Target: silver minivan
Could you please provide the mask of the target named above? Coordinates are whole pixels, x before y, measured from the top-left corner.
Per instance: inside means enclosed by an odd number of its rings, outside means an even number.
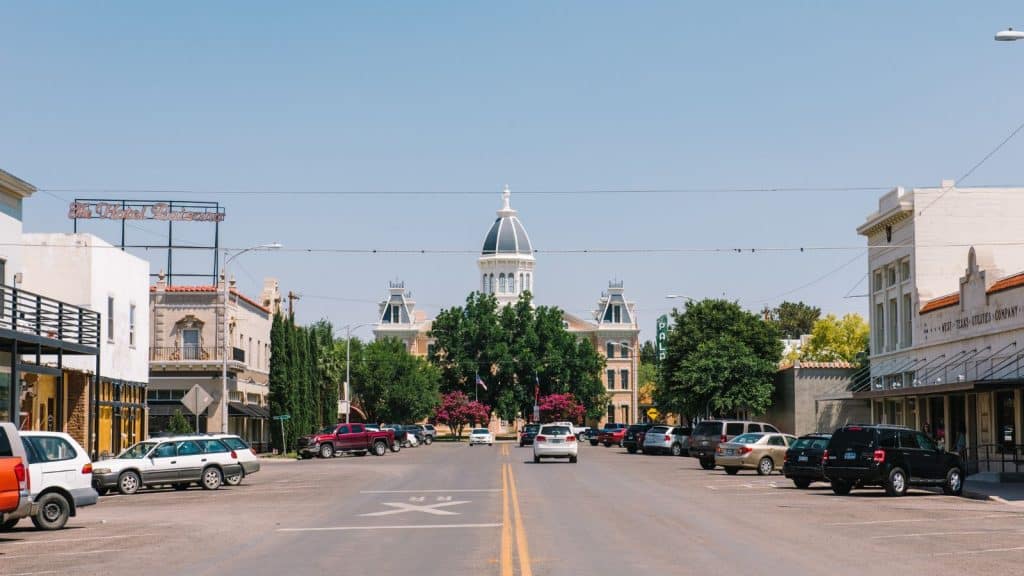
[[[691,429],[687,427],[658,425],[651,428],[646,432],[642,448],[643,454],[671,454],[675,456],[682,456],[687,454]]]
[[[715,468],[716,451],[719,444],[730,440],[738,435],[755,432],[777,433],[781,432],[775,427],[769,423],[740,420],[705,420],[695,426],[689,440],[689,455],[699,459],[703,469],[710,470]]]

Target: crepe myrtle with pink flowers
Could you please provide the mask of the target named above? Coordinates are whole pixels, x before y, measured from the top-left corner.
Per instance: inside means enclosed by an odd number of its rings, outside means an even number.
[[[586,412],[585,407],[577,401],[574,395],[570,393],[557,393],[541,397],[538,404],[541,417],[543,422],[564,421],[568,421],[577,424],[582,423]]]
[[[461,391],[452,391],[442,396],[441,402],[436,411],[436,421],[449,427],[455,435],[457,439],[461,439],[462,431],[467,424],[486,424],[490,418],[491,407],[476,401],[470,401],[467,395]]]

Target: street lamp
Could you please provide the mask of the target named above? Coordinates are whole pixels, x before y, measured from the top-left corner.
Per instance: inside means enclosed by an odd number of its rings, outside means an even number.
[[[693,298],[683,295],[669,294],[664,297],[667,299],[681,299],[685,300],[689,302],[697,302],[697,300]]]
[[[222,269],[224,277],[223,300],[223,346],[222,369],[222,412],[221,433],[228,434],[228,395],[227,372],[227,361],[229,349],[228,320],[229,287],[228,276],[228,266],[232,260],[249,251],[264,250],[278,250],[283,246],[279,243],[271,243],[253,246],[239,251],[230,256],[225,248]]]
[[[632,369],[632,376],[633,380],[631,388],[632,388],[632,411],[633,409],[632,419],[633,423],[637,423],[638,413],[638,385],[639,381],[638,366],[638,350],[631,346],[625,343],[620,343],[620,347],[625,348],[631,351]]]
[[[349,419],[351,410],[350,401],[350,388],[349,384],[350,380],[350,358],[351,336],[351,331],[374,323],[359,323],[357,324],[351,324],[343,326],[346,331],[346,376],[344,384],[343,398],[346,407],[345,416],[345,423],[349,423]]]
[[[997,41],[1014,41],[1024,39],[1024,31],[1017,31],[1011,27],[1006,30],[998,32],[994,38]]]

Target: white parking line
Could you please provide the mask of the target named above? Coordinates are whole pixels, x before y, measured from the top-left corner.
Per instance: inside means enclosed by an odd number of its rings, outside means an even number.
[[[277,530],[277,532],[315,532],[338,531],[379,530],[422,529],[466,528],[488,528],[501,527],[502,523],[490,523],[486,524],[447,524],[425,525],[392,525],[370,526],[343,526],[311,528],[282,528]]]
[[[361,491],[360,494],[403,494],[408,493],[412,494],[429,493],[441,493],[464,492],[501,492],[501,489],[428,489],[424,490],[377,490]]]
[[[113,549],[108,549],[85,551],[61,552],[54,552],[50,551],[46,552],[46,556],[63,556],[89,554],[98,554],[118,552],[124,552],[124,548],[117,548]],[[2,557],[6,560],[18,558],[38,558],[40,553],[37,553],[6,556]]]
[[[964,517],[934,518],[912,519],[904,519],[882,520],[854,522],[831,523],[825,526],[857,526],[883,524],[908,523],[947,521],[957,521],[983,519],[988,518],[988,516],[966,516]]]
[[[871,537],[871,539],[881,539],[886,540],[898,538],[930,537],[933,536],[949,536],[989,534],[1005,534],[1005,532],[981,531],[959,531],[957,532],[938,532],[922,533],[900,534],[877,536]]]
[[[996,553],[1003,552],[1024,551],[1024,547],[1014,547],[1010,548],[1000,548],[980,550],[949,552],[939,553],[933,554],[936,556],[945,556],[962,555],[975,554]]]
[[[52,539],[45,539],[29,541],[24,541],[10,542],[11,545],[38,544],[64,543],[71,542],[79,542],[101,540],[107,540],[123,538],[138,538],[158,535],[154,533],[140,534],[133,534],[128,534],[113,536],[103,536],[74,538]]]

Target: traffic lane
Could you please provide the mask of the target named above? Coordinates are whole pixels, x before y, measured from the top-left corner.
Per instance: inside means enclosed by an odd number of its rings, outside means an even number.
[[[494,569],[501,514],[500,446],[470,448],[465,444],[436,443],[429,447],[403,450],[415,465],[400,475],[391,475],[371,483],[363,483],[345,498],[324,503],[316,514],[296,515],[285,519],[261,540],[260,546],[247,548],[241,556],[197,570],[202,574],[239,574],[266,571],[319,574],[336,573],[340,565],[356,573],[398,573],[479,574]]]
[[[34,573],[41,570],[64,574],[138,574],[140,570],[155,574],[178,574],[221,561],[273,534],[274,529],[294,516],[314,517],[324,507],[313,494],[326,494],[342,499],[359,492],[361,483],[373,484],[408,474],[426,454],[419,458],[401,453],[379,457],[346,457],[323,461],[265,460],[260,472],[246,478],[241,486],[208,491],[193,487],[186,491],[164,490],[143,490],[131,497],[115,494],[102,497],[97,505],[81,509],[64,531],[42,532],[24,528],[0,536],[17,542],[5,542],[0,548],[0,574]]]
[[[778,473],[762,478],[753,473],[730,476],[720,469],[705,472],[693,458],[631,455],[620,449],[588,448],[581,450],[579,469],[519,464],[516,472],[521,476],[523,507],[539,573],[562,574],[578,570],[624,569],[635,564],[650,570],[678,570],[685,564],[684,573],[713,573],[724,569],[786,574],[855,573],[877,570],[879,558],[900,557],[902,574],[929,574],[955,565],[984,573],[999,570],[1012,574],[1022,559],[1018,530],[1024,527],[1022,515],[1012,507],[917,491],[907,498],[886,498],[878,491],[863,491],[863,496],[836,497],[826,485],[810,490],[799,490]],[[571,530],[558,530],[559,518],[574,518]],[[950,530],[916,529],[946,524]],[[595,510],[583,519],[573,510]]]

